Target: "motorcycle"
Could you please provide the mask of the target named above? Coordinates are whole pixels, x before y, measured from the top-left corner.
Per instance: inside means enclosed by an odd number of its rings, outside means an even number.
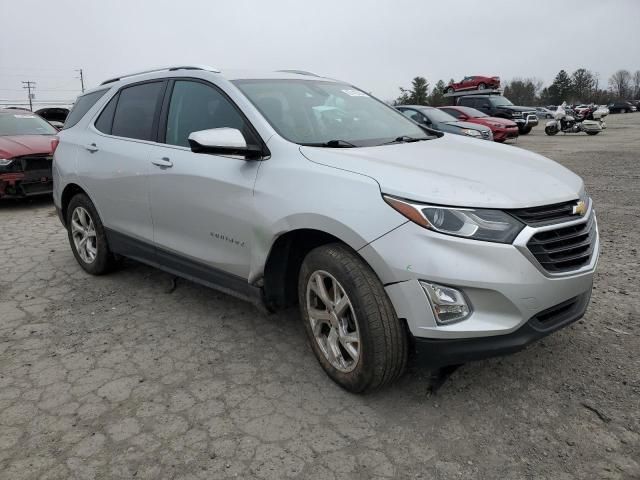
[[[563,102],[563,104],[557,107],[556,113],[554,115],[554,119],[546,123],[545,130],[545,134],[552,136],[560,132],[567,133],[577,133],[584,132],[590,135],[596,135],[602,131],[602,128],[599,121],[586,119],[578,120],[573,116],[567,114],[566,109],[566,102]]]

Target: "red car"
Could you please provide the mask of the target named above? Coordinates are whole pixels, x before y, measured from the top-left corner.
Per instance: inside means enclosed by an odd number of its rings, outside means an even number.
[[[475,76],[466,76],[459,82],[450,83],[446,89],[446,93],[453,93],[457,91],[477,89],[479,90],[490,89],[496,89],[500,87],[500,79],[498,76],[488,77],[487,76]]]
[[[508,139],[517,138],[519,134],[517,123],[507,119],[495,117],[491,117],[480,111],[473,108],[461,106],[448,106],[446,107],[439,107],[440,109],[462,121],[484,125],[488,127],[492,130],[494,141],[499,142],[503,142]]]
[[[56,136],[57,130],[45,120],[29,111],[24,111],[13,109],[0,109],[0,198],[17,197],[24,197],[39,194],[47,194],[52,192],[53,185],[52,176],[52,156],[58,141]]]

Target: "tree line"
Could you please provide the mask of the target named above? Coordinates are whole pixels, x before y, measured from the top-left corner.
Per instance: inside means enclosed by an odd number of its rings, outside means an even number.
[[[632,73],[624,69],[616,71],[608,80],[608,88],[602,88],[598,74],[584,68],[579,68],[570,74],[563,69],[555,77],[552,83],[547,87],[543,87],[543,82],[535,78],[515,78],[504,84],[504,96],[510,99],[515,105],[557,105],[565,101],[571,104],[578,103],[585,103],[606,104],[612,101],[621,100],[640,99],[640,69]],[[438,81],[431,90],[426,77],[418,76],[413,79],[410,88],[400,87],[400,94],[392,103],[396,105],[406,104],[440,106],[447,104],[447,100],[444,96],[447,85],[454,82],[453,78],[447,84],[442,80]]]

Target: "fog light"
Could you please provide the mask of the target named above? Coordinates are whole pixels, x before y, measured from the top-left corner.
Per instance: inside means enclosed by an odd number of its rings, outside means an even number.
[[[471,311],[471,307],[467,302],[463,293],[457,289],[437,284],[420,281],[421,284],[431,304],[437,324],[448,324],[463,320],[469,317]]]

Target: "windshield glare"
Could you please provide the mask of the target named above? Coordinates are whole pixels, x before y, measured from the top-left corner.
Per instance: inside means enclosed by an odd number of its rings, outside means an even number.
[[[421,109],[421,111],[433,122],[439,123],[444,122],[457,122],[458,119],[451,115],[441,110],[434,108]]]
[[[479,118],[488,117],[488,115],[476,109],[469,107],[459,107],[457,108],[469,117],[475,118]]]
[[[23,113],[0,113],[0,136],[31,135],[53,135],[57,133],[56,129],[43,119],[27,111]]]
[[[258,109],[275,130],[283,137],[292,142],[304,145],[322,145],[333,140],[341,140],[357,147],[378,145],[392,141],[400,137],[409,137],[419,139],[431,138],[419,127],[392,108],[350,85],[320,80],[270,80],[237,80],[233,82]]]
[[[501,96],[493,96],[495,97],[491,97],[494,105],[500,106],[501,105],[513,105],[513,103],[506,98]]]

